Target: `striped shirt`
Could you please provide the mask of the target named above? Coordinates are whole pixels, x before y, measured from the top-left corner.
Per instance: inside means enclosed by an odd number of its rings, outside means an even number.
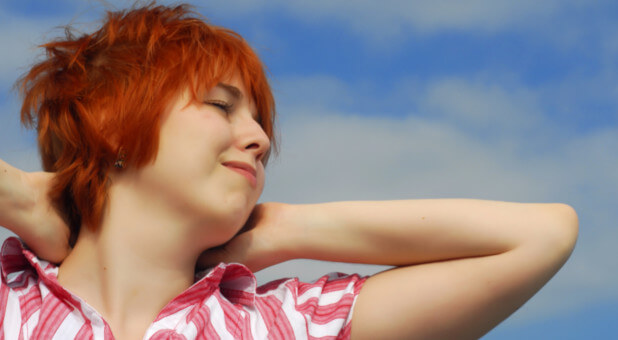
[[[277,280],[257,287],[255,276],[248,268],[240,264],[221,264],[199,275],[197,281],[165,306],[147,330],[143,339],[349,339],[352,307],[366,278],[355,275],[332,274],[324,276],[311,283],[303,283],[294,278]],[[4,242],[0,255],[2,281],[0,287],[0,339],[114,339],[110,327],[95,310],[82,300],[59,285],[57,279],[58,268],[54,265],[39,259],[16,238],[12,237]]]

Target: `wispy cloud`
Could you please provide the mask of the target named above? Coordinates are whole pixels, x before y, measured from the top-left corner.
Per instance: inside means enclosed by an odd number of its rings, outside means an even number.
[[[379,1],[362,0],[353,2],[338,0],[323,0],[294,2],[279,0],[261,3],[247,0],[234,2],[214,1],[203,7],[205,12],[224,13],[229,16],[236,15],[254,15],[261,12],[284,11],[302,21],[317,25],[342,23],[372,43],[381,43],[386,39],[401,38],[412,35],[424,36],[448,32],[468,33],[484,35],[493,35],[505,32],[524,31],[535,33],[536,37],[542,36],[563,44],[571,44],[585,38],[587,30],[583,27],[578,25],[580,16],[600,4],[577,0],[551,0],[540,2],[532,0],[515,1],[503,0],[475,0],[462,2],[457,0],[421,1],[391,0]],[[547,34],[549,32],[560,34]]]
[[[0,59],[3,61],[0,64],[0,83],[3,89],[8,89],[18,76],[26,70],[27,63],[31,62],[36,53],[34,48],[39,40],[44,26],[47,30],[49,26],[33,20],[28,20],[21,18],[16,18],[7,13],[2,12],[0,8],[0,40],[0,46],[5,46],[0,51]]]
[[[448,78],[431,82],[427,87],[425,93],[420,96],[420,111],[433,116],[442,117],[458,125],[463,125],[467,128],[485,131],[491,130],[497,133],[515,132],[522,133],[538,127],[543,118],[541,114],[536,94],[525,88],[520,87],[514,88],[509,88],[490,80],[472,82],[462,78]]]

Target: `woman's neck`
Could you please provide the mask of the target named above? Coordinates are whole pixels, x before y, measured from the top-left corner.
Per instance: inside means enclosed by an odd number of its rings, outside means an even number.
[[[121,334],[143,335],[147,328],[165,305],[193,283],[195,264],[200,253],[211,245],[204,241],[208,236],[208,226],[197,229],[178,216],[171,215],[161,207],[152,206],[152,202],[136,201],[139,197],[124,194],[121,190],[110,193],[107,210],[100,226],[95,232],[83,225],[75,247],[59,268],[58,280],[60,284],[95,308],[106,319],[117,338],[122,338]]]
[[[143,335],[148,327],[165,305],[193,283],[195,261],[182,261],[179,257],[171,255],[167,258],[161,256],[154,258],[147,249],[135,247],[133,243],[121,238],[111,242],[104,237],[81,236],[73,250],[60,266],[58,278],[59,283],[98,311],[109,324],[117,338],[122,338],[119,334],[134,333]],[[138,328],[134,332],[131,328]]]

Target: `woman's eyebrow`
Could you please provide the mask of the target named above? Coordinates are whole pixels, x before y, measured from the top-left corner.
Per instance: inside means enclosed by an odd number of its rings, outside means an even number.
[[[238,88],[232,85],[224,83],[219,83],[214,87],[217,87],[227,92],[228,94],[232,96],[235,101],[238,101],[242,99],[243,95],[242,91]],[[252,116],[255,121],[260,122],[261,118],[261,117],[255,110],[252,114]]]
[[[223,83],[219,83],[215,86],[218,87],[229,93],[234,99],[238,100],[242,98],[243,96],[242,92],[236,87],[235,86]]]

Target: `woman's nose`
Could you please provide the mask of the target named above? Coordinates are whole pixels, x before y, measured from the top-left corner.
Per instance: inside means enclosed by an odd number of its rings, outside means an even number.
[[[238,136],[239,147],[255,156],[256,160],[262,160],[270,148],[270,140],[261,125],[252,117],[243,119]]]

